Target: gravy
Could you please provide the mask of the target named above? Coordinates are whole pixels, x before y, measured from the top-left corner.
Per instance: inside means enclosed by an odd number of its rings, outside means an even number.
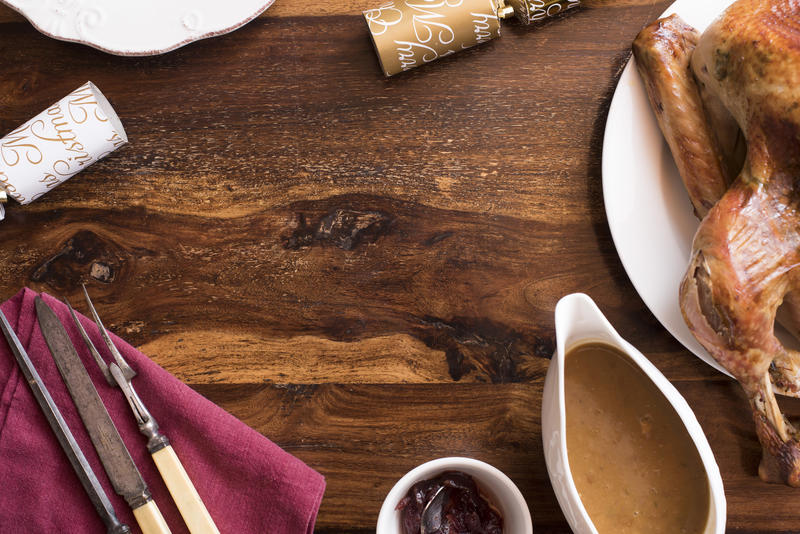
[[[600,534],[654,534],[703,533],[707,521],[709,508],[709,486],[703,463],[682,421],[670,403],[644,373],[623,353],[608,345],[590,342],[570,350],[565,359],[566,439],[571,473],[584,506]]]

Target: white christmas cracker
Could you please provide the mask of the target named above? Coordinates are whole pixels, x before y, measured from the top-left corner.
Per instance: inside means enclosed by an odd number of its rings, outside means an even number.
[[[39,198],[58,185],[125,144],[128,140],[121,122],[107,100],[92,82],[88,82],[0,140],[0,188],[4,189],[11,198],[22,204],[27,204]],[[5,214],[0,204],[0,221]]]

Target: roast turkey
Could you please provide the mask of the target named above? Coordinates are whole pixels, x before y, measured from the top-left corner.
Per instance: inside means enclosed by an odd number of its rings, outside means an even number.
[[[720,364],[736,378],[747,394],[763,452],[758,474],[766,481],[800,486],[800,432],[778,409],[775,392],[800,397],[800,354],[783,346],[774,333],[776,314],[783,303],[789,327],[800,326],[800,143],[800,0],[740,0],[731,5],[702,35],[675,16],[654,22],[642,31],[634,43],[634,54],[651,102],[700,221],[688,268],[679,290],[679,302],[685,321],[696,338]]]

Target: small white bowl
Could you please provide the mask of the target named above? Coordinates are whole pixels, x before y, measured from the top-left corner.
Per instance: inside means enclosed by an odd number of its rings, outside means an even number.
[[[414,484],[421,481],[433,478],[446,471],[461,471],[471,476],[491,503],[500,513],[503,519],[504,533],[513,534],[532,534],[532,519],[525,500],[516,485],[503,473],[489,464],[471,458],[455,457],[448,457],[430,461],[415,468],[402,477],[389,492],[381,508],[377,523],[376,534],[401,534],[400,512],[396,508],[399,502],[403,499]]]
[[[602,342],[617,348],[629,356],[630,360],[640,368],[670,403],[683,422],[698,451],[706,472],[709,485],[709,514],[704,534],[724,534],[726,521],[726,501],[720,472],[706,438],[693,412],[683,397],[646,357],[617,333],[595,304],[587,295],[576,293],[562,298],[556,306],[555,317],[557,347],[546,376],[542,404],[542,431],[543,445],[548,473],[560,506],[574,534],[598,534],[580,498],[571,473],[567,452],[565,424],[564,356],[572,347],[588,342]]]

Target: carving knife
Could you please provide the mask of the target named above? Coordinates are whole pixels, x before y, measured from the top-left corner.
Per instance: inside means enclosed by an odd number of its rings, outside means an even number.
[[[0,327],[34,396],[74,470],[97,512],[106,526],[108,534],[130,534],[130,528],[118,520],[111,503],[56,405],[26,352],[3,313],[0,311]]]
[[[38,321],[45,340],[70,393],[115,491],[126,500],[144,534],[169,534],[170,531],[147,486],[142,478],[95,388],[66,331],[57,316],[41,298],[37,296],[35,303]]]

